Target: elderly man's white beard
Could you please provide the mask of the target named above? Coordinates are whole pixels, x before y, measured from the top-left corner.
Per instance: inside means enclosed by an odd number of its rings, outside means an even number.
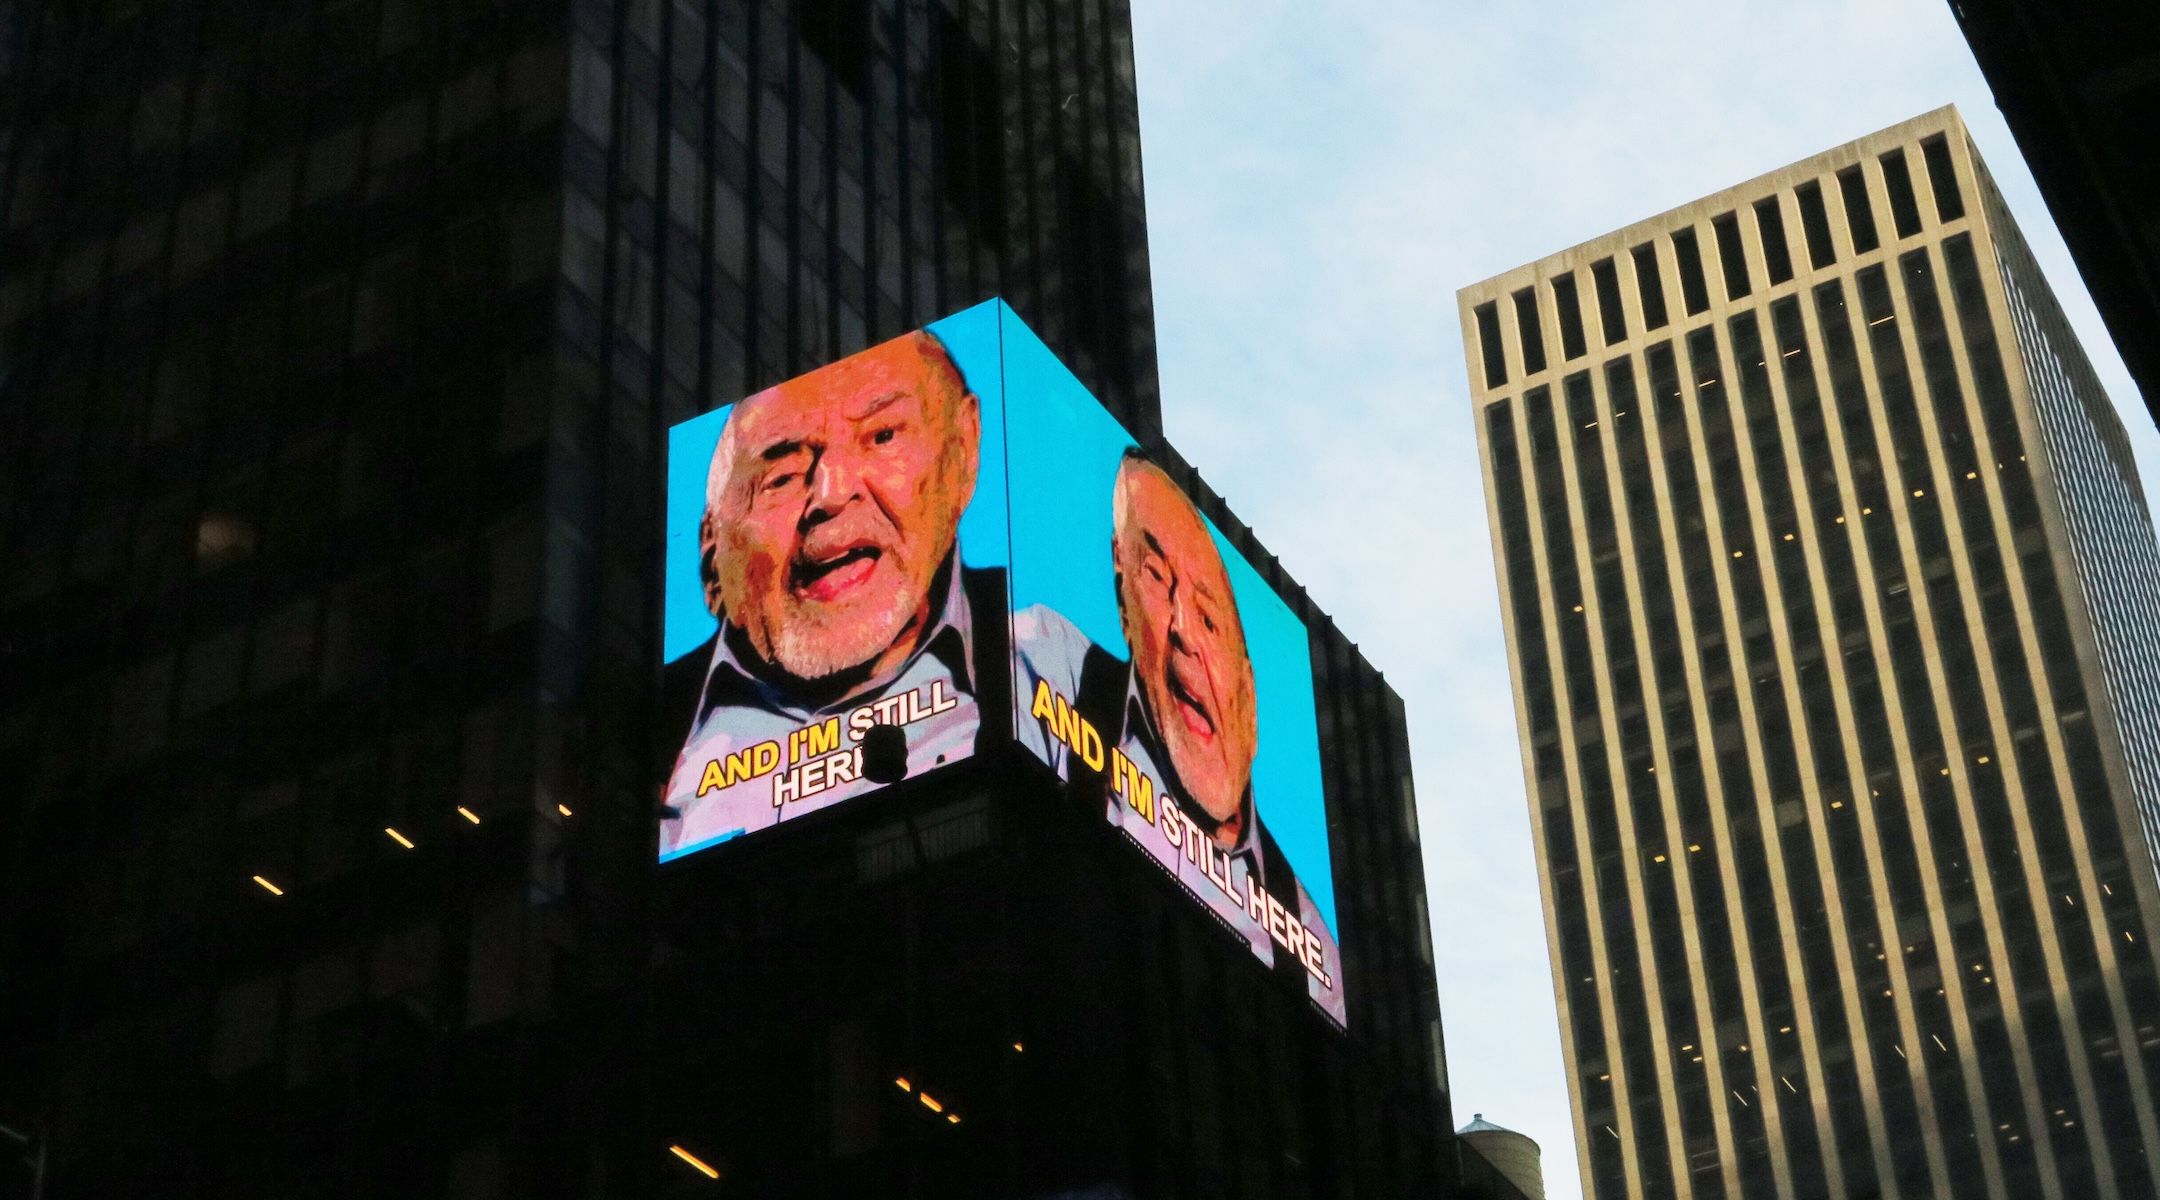
[[[895,643],[920,605],[922,596],[909,590],[895,591],[881,606],[866,614],[856,611],[835,611],[824,606],[787,603],[777,630],[764,630],[765,638],[753,637],[753,641],[769,641],[770,645],[757,647],[774,664],[798,679],[816,680],[859,667],[871,661]]]

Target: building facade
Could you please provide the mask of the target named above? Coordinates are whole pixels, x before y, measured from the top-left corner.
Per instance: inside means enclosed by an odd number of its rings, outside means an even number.
[[[717,1181],[667,1151],[685,1132],[668,1076],[678,1024],[724,1029],[727,1014],[659,1006],[703,985],[673,964],[729,965],[755,937],[706,948],[669,922],[705,900],[787,940],[805,969],[830,970],[849,949],[810,886],[856,864],[857,838],[920,814],[879,806],[860,829],[777,839],[748,878],[807,863],[791,891],[669,891],[655,872],[660,521],[666,427],[993,295],[1003,295],[1138,440],[1160,437],[1128,12],[1121,0],[455,0],[187,0],[70,4],[0,3],[0,850],[0,1124],[37,1130],[49,1153],[44,1195],[605,1196],[744,1186],[763,1169],[754,1145]],[[1185,956],[1175,975],[1112,974],[1106,995],[1143,996],[1161,1045],[1100,1086],[1125,1101],[1172,1071],[1182,1107],[1145,1127],[1166,1150],[947,1187],[951,1153],[896,1140],[874,1195],[1003,1195],[1053,1174],[1149,1196],[1215,1196],[1256,1169],[1274,1194],[1446,1194],[1452,1151],[1400,701],[1279,569],[1269,580],[1309,622],[1322,684],[1348,973],[1363,983],[1349,1038],[1264,1008],[1215,930],[1178,909],[1147,929],[1103,924],[1091,947]],[[1035,826],[999,816],[923,872],[868,874],[856,913],[907,909],[912,888],[936,889],[948,924],[1004,904],[1003,846]],[[844,1022],[815,1022],[827,1058],[773,1058],[786,1095],[819,1114],[805,1194],[861,1195],[861,1173],[817,1165],[867,1149],[846,1103],[819,1099]],[[1245,1134],[1253,1046],[1278,1054],[1275,1123]],[[868,960],[869,985],[906,993],[926,962],[898,952]],[[941,813],[1003,777],[994,773],[906,803]],[[1067,890],[1154,887],[1105,866]],[[1216,524],[1268,561],[1219,503]],[[1065,994],[1036,978],[1018,1000]]]
[[[2148,118],[2160,103],[2160,12],[2139,4],[2064,6],[2020,0],[1958,0],[1950,5],[2090,293],[2155,422],[2160,422],[2160,133]]]
[[[1942,109],[1464,290],[1461,305],[1586,1192],[1617,1196],[2058,1197],[2154,1195],[2160,1002],[2150,950],[2155,927],[2153,706],[2160,684],[2151,649],[2160,576],[2152,525],[2124,434],[1953,109]]]

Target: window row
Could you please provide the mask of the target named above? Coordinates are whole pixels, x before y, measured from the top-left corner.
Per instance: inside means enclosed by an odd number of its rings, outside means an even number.
[[[1727,302],[1753,295],[1759,282],[1774,288],[1795,278],[1794,250],[1804,250],[1811,268],[1818,271],[1837,264],[1839,253],[1821,180],[1808,180],[1793,190],[1802,240],[1797,248],[1788,237],[1785,208],[1779,195],[1766,196],[1750,206],[1762,260],[1752,264],[1738,209],[1711,218],[1718,283]],[[1547,280],[1545,286],[1516,289],[1509,298],[1523,378],[1548,370],[1547,327],[1557,329],[1559,361],[1572,362],[1591,353],[1579,272],[1568,271]],[[1636,295],[1636,317],[1644,334],[1667,327],[1672,320],[1661,253],[1668,253],[1679,284],[1681,306],[1689,317],[1709,311],[1712,281],[1698,229],[1691,224],[1668,234],[1663,252],[1656,238],[1636,245],[1628,253]],[[1835,179],[1852,255],[1864,255],[1882,248],[1870,180],[1862,162],[1837,171]],[[1898,240],[1919,236],[1923,227],[1913,170],[1903,147],[1878,154],[1879,184]],[[1589,287],[1595,298],[1595,331],[1609,347],[1630,338],[1630,316],[1615,255],[1591,263]],[[1939,224],[1963,218],[1965,207],[1947,137],[1936,133],[1919,144]],[[1486,388],[1500,387],[1510,378],[1500,302],[1490,301],[1474,308]]]

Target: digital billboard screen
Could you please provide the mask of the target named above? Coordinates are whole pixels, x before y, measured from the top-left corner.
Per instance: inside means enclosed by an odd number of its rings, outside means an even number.
[[[1308,638],[1301,621],[1159,463],[1152,460],[1008,307],[991,301],[670,429],[664,639],[668,735],[682,745],[666,785],[659,846],[664,861],[759,831],[1015,740],[1057,773],[1071,802],[1092,807],[1277,971],[1300,977],[1309,996],[1340,1025],[1346,1017]]]

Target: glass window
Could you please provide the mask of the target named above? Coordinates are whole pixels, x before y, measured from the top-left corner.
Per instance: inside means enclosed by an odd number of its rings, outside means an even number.
[[[1583,356],[1587,351],[1586,341],[1574,275],[1570,273],[1555,278],[1551,283],[1562,338],[1564,358],[1570,360]]]
[[[703,6],[678,0],[673,6],[674,22],[670,38],[672,68],[676,78],[686,86],[695,87],[702,79],[705,62],[706,28],[704,21],[696,10]]]
[[[503,1193],[503,1150],[493,1142],[481,1142],[450,1156],[447,1182],[443,1187],[443,1199],[448,1200],[494,1200]]]
[[[1488,388],[1501,386],[1507,379],[1503,345],[1496,304],[1488,302],[1475,307],[1474,314],[1478,329],[1486,384]]]
[[[1946,223],[1963,217],[1965,211],[1952,159],[1945,135],[1937,134],[1923,140],[1922,147],[1925,162],[1936,204],[1939,221]]]
[[[1773,286],[1791,280],[1794,273],[1783,222],[1781,206],[1777,197],[1773,195],[1758,201],[1753,206],[1759,233],[1762,242],[1769,283]]]
[[[1845,208],[1850,233],[1856,253],[1864,254],[1879,248],[1879,237],[1873,214],[1863,168],[1857,164],[1838,172],[1837,178]]]
[[[869,0],[792,0],[790,6],[793,26],[799,31],[804,43],[825,59],[837,81],[858,96],[867,95],[871,54],[871,12]]]
[[[303,172],[303,201],[310,202],[348,190],[356,180],[359,169],[361,126],[354,124],[339,129],[318,139],[309,149]]]
[[[435,921],[427,920],[385,935],[376,942],[370,959],[369,991],[376,998],[401,997],[425,1008],[432,1004],[441,950],[441,938]]]
[[[316,608],[312,600],[302,600],[289,605],[264,618],[257,627],[249,660],[250,689],[258,694],[304,676],[312,669],[317,618]]]
[[[1662,329],[1669,321],[1655,242],[1646,242],[1637,246],[1631,251],[1646,330]]]
[[[542,548],[539,523],[530,519],[521,519],[497,529],[489,539],[489,588],[485,624],[489,632],[501,630],[533,616],[537,605]]]
[[[285,220],[290,214],[295,170],[293,158],[284,157],[258,168],[246,176],[240,187],[235,235],[241,239],[252,237]]]
[[[994,241],[1004,238],[1007,216],[1007,177],[1002,96],[997,86],[995,59],[944,6],[937,6],[935,42],[939,76],[939,99],[947,181],[954,203],[982,235]]]
[[[1804,236],[1808,247],[1811,266],[1819,270],[1836,263],[1836,253],[1820,184],[1812,180],[1800,185],[1795,192],[1801,214]]]
[[[129,669],[115,680],[112,709],[112,753],[121,757],[154,749],[163,743],[167,726],[169,694],[173,676],[173,655],[167,654]]]
[[[240,689],[246,626],[237,624],[188,647],[182,660],[180,695],[180,708],[182,716],[193,716],[210,710],[234,698]]]
[[[1627,336],[1627,328],[1614,259],[1607,257],[1591,265],[1606,346],[1624,341]]]
[[[428,131],[427,109],[428,97],[412,98],[384,109],[374,120],[368,142],[368,155],[371,167],[380,172],[417,153],[426,146]]]
[[[1534,286],[1517,290],[1512,296],[1517,322],[1525,375],[1535,374],[1546,369],[1546,363],[1541,324]]]
[[[275,1052],[281,997],[281,979],[274,974],[231,986],[221,993],[216,1004],[209,1067],[211,1076],[224,1078],[269,1061]]]
[[[1891,205],[1894,226],[1900,238],[1917,236],[1921,230],[1921,218],[1906,158],[1902,149],[1894,149],[1880,156],[1886,189]]]
[[[635,187],[639,196],[648,199],[657,195],[657,173],[661,134],[658,111],[653,101],[633,92],[627,97],[629,110],[625,123],[626,147],[623,162],[623,173]]]
[[[174,224],[174,245],[172,271],[176,277],[189,275],[222,253],[227,223],[228,193],[221,188],[203,192],[191,197],[179,207]]]
[[[1737,300],[1750,294],[1751,286],[1743,242],[1736,213],[1730,212],[1714,217],[1712,223],[1717,241],[1726,290],[1729,299]]]
[[[1701,255],[1695,231],[1691,228],[1677,231],[1671,235],[1681,279],[1685,309],[1690,316],[1707,310],[1709,302]]]
[[[521,949],[523,945],[523,909],[516,894],[504,893],[488,897],[474,906],[465,1005],[465,1024],[470,1029],[514,1014],[521,1000]]]
[[[668,211],[685,231],[696,231],[700,225],[703,194],[703,163],[691,142],[679,133],[671,131],[668,136]],[[684,259],[685,266],[692,260],[686,255]]]
[[[657,50],[661,43],[661,8],[659,0],[631,0],[625,7],[624,27],[635,36],[646,50]]]
[[[572,122],[602,148],[609,144],[612,130],[613,69],[605,56],[580,37],[573,40],[570,66],[569,109]]]

